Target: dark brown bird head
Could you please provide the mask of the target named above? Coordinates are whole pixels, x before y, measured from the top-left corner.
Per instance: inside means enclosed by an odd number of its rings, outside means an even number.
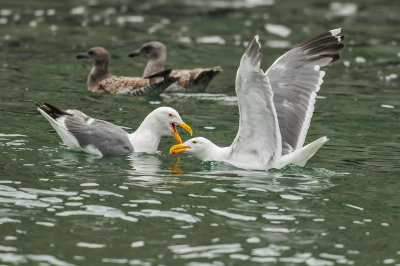
[[[107,50],[102,47],[93,47],[86,52],[80,53],[76,55],[76,58],[79,59],[86,58],[90,60],[91,60],[94,65],[101,65],[108,64],[109,60],[109,54]]]
[[[154,42],[149,42],[142,45],[140,49],[133,51],[129,54],[129,57],[133,57],[138,56],[140,55],[144,57],[148,60],[156,60],[160,58],[165,58],[167,53],[166,48],[164,44],[160,42],[152,41]]]

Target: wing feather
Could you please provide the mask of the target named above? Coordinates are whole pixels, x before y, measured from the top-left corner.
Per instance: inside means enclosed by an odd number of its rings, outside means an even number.
[[[231,160],[252,163],[256,160],[261,160],[261,163],[266,166],[278,156],[279,156],[281,147],[278,120],[276,114],[273,102],[273,95],[267,75],[260,69],[261,53],[261,46],[258,41],[257,35],[250,44],[242,57],[236,77],[236,92],[238,100],[239,110],[240,116],[238,133],[232,145],[232,149]]]
[[[325,72],[320,71],[320,67],[326,66],[330,63],[339,59],[338,51],[345,46],[341,42],[344,38],[341,36],[337,36],[341,30],[335,29],[322,34],[303,42],[276,60],[266,73],[269,79],[272,89],[274,97],[273,99],[277,114],[282,140],[282,156],[302,147],[309,127],[314,109],[316,95],[322,83]]]
[[[74,116],[67,116],[65,122],[68,130],[75,137],[82,148],[86,148],[89,146],[99,150],[103,156],[125,154],[133,151],[133,148],[128,138],[128,134],[120,127],[106,121],[90,118],[84,119]]]

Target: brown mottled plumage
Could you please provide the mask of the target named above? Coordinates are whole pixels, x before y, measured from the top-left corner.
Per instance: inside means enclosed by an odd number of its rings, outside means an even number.
[[[164,71],[157,73],[151,77],[130,77],[116,76],[112,75],[108,72],[109,54],[106,49],[99,47],[93,47],[88,52],[80,53],[76,56],[77,59],[86,58],[91,59],[93,66],[88,76],[87,82],[88,90],[93,92],[100,93],[123,94],[128,94],[136,96],[145,95],[154,95],[159,94],[162,92],[173,83],[180,78],[168,76],[171,71]]]
[[[171,85],[165,92],[204,92],[212,78],[222,71],[222,70],[219,66],[211,68],[197,68],[188,70],[184,69],[180,70],[172,70],[170,76],[175,77],[179,77],[179,81]],[[167,57],[167,53],[165,45],[160,42],[150,42],[143,44],[141,48],[128,54],[131,57],[141,55],[148,60],[146,67],[143,74],[143,77],[162,71],[164,68]]]

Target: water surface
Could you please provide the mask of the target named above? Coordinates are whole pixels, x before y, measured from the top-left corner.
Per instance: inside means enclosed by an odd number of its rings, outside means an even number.
[[[7,265],[265,265],[273,264],[284,265],[394,265],[400,263],[400,215],[399,74],[400,59],[399,4],[395,1],[353,1],[349,3],[330,3],[322,1],[145,1],[106,1],[98,0],[57,2],[56,1],[8,1],[0,6],[0,150],[0,263]],[[325,69],[327,73],[319,95],[307,142],[325,135],[331,139],[303,168],[290,166],[280,171],[244,171],[221,163],[201,162],[187,155],[173,156],[167,154],[174,138],[163,138],[157,155],[136,154],[112,158],[99,158],[67,149],[45,119],[36,110],[31,101],[45,101],[64,108],[77,108],[94,117],[104,119],[134,130],[148,113],[158,106],[165,105],[177,109],[196,134],[211,139],[218,145],[229,145],[237,133],[238,113],[234,89],[235,73],[246,43],[257,33],[263,44],[263,69],[267,68],[277,57],[302,40],[323,31],[342,26],[346,45],[340,61]],[[93,46],[105,46],[111,54],[110,72],[120,75],[142,75],[145,59],[126,57],[130,51],[151,40],[164,41],[168,48],[168,68],[220,66],[225,70],[212,81],[205,94],[169,94],[153,99],[94,94],[87,91],[85,82],[91,65],[77,62],[74,55]],[[183,132],[182,139],[190,137]]]

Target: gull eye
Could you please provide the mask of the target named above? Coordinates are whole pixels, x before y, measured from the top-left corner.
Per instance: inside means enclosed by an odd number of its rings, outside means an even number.
[[[192,143],[195,144],[198,142],[194,140],[193,139]]]
[[[91,50],[89,52],[88,50],[88,55],[93,56],[91,55],[95,55],[95,52]]]
[[[168,115],[171,117],[174,115],[170,113]]]
[[[145,52],[149,52],[150,51],[152,47],[150,46],[146,46],[141,49]]]

